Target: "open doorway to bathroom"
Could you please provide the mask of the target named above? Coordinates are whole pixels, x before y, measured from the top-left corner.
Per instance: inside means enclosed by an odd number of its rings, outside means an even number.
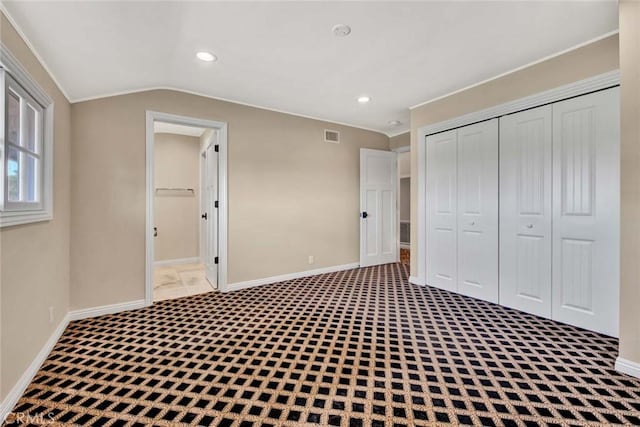
[[[154,256],[153,293],[154,301],[170,299],[213,291],[213,285],[206,280],[203,260],[201,224],[201,196],[203,189],[201,153],[201,147],[205,138],[210,130],[201,128],[156,121],[154,127]]]
[[[159,113],[147,112],[147,303],[189,296],[213,291],[225,285],[226,269],[226,259],[221,260],[226,253],[226,160],[226,124]]]
[[[406,264],[410,264],[410,227],[411,229],[410,214],[411,179],[410,170],[410,152],[406,151],[398,153],[399,199],[399,214],[400,258],[400,262]]]

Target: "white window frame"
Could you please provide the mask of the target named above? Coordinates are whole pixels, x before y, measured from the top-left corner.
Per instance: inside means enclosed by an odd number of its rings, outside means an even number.
[[[0,227],[4,227],[43,221],[53,220],[53,162],[54,126],[53,115],[54,105],[53,101],[49,96],[35,81],[5,46],[0,43],[0,184]],[[40,164],[39,173],[39,201],[35,203],[14,202],[8,201],[6,192],[8,187],[6,172],[8,144],[6,140],[5,125],[6,94],[9,88],[21,96],[42,107],[42,145],[39,151]]]

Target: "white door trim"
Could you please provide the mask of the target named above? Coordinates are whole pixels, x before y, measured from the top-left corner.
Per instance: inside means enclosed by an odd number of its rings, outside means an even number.
[[[417,247],[417,253],[414,258],[417,259],[417,276],[412,276],[414,281],[410,283],[425,285],[427,276],[426,271],[426,253],[427,231],[427,208],[426,199],[427,195],[426,186],[426,133],[417,141],[417,155],[418,159],[417,180],[417,204],[418,208],[417,221],[417,241],[411,247]]]
[[[227,159],[228,155],[227,142],[227,124],[228,123],[146,110],[146,207],[145,240],[146,263],[145,268],[145,305],[150,306],[153,302],[153,275],[154,255],[153,234],[154,214],[153,210],[154,196],[154,121],[161,121],[176,124],[216,129],[218,133],[219,157],[218,178],[219,194],[218,192],[219,208],[218,212],[219,218],[219,225],[218,244],[219,248],[218,289],[225,292],[227,284],[227,242],[228,238],[227,227],[228,222],[227,185]]]
[[[530,108],[538,107],[550,103],[619,85],[620,81],[620,70],[615,70],[539,93],[468,114],[448,120],[420,127],[417,132],[417,147],[418,165],[417,169],[418,181],[418,213],[417,218],[418,240],[417,244],[418,276],[413,279],[422,284],[426,283],[426,179],[426,154],[425,143],[427,135],[445,131]]]

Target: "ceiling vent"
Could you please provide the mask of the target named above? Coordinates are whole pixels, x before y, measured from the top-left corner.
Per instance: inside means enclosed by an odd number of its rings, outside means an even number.
[[[324,129],[324,141],[337,144],[340,143],[340,133],[337,131]]]

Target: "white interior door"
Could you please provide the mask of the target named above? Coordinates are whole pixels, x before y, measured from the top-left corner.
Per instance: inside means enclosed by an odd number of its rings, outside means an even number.
[[[218,278],[218,265],[217,261],[218,253],[218,231],[217,227],[218,223],[218,210],[215,206],[218,195],[218,152],[215,151],[215,144],[211,143],[206,149],[205,154],[205,169],[204,173],[205,179],[205,184],[204,189],[205,199],[203,217],[204,224],[205,254],[205,274],[207,279],[213,287],[217,288]]]
[[[547,318],[551,318],[551,267],[552,255],[551,251],[552,195],[552,106],[549,105],[505,116],[500,118],[500,304]]]
[[[553,205],[553,319],[614,336],[618,335],[619,279],[619,211],[620,197],[619,170],[619,87],[559,102],[553,105],[553,180],[554,184]]]
[[[207,182],[206,171],[207,167],[206,148],[201,152],[200,161],[200,203],[199,208],[202,215],[206,212],[207,200],[208,200],[206,188],[207,188]],[[202,216],[199,229],[199,253],[200,263],[204,265],[206,264],[207,254],[207,223]]]
[[[458,227],[458,293],[497,303],[499,295],[498,274],[498,118],[459,128],[458,131]]]
[[[397,211],[397,156],[394,152],[366,149],[360,149],[360,266],[366,266],[398,262]]]
[[[454,130],[427,136],[426,141],[426,197],[427,219],[426,261],[426,283],[431,286],[451,291],[457,291],[457,131]]]

